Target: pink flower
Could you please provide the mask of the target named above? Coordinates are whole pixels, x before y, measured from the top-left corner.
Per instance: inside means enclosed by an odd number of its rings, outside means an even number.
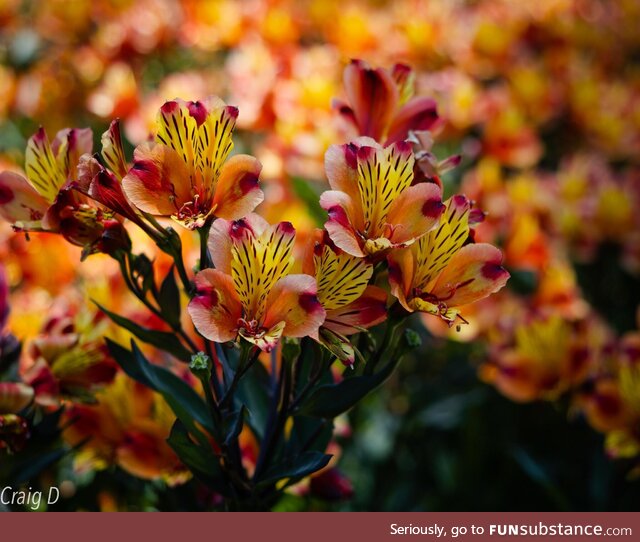
[[[335,246],[356,257],[373,256],[393,248],[406,247],[429,231],[438,221],[444,207],[441,198],[441,189],[434,183],[419,183],[412,186],[414,178],[414,157],[409,143],[400,141],[383,148],[370,138],[360,138],[354,142],[344,145],[330,147],[325,156],[325,167],[331,190],[322,194],[320,204],[330,214],[325,226]]]
[[[232,220],[238,219],[253,211],[262,200],[264,196],[258,185],[261,164],[253,157],[241,154],[228,157],[233,147],[232,135],[238,113],[235,107],[225,105],[219,98],[211,97],[204,101],[188,102],[178,99],[166,102],[158,113],[155,140],[138,146],[135,151],[133,167],[124,178],[123,185],[126,195],[141,210],[153,215],[170,217],[188,229],[197,229],[209,224],[216,217]]]
[[[217,219],[211,229],[208,246],[216,269],[206,269],[197,273],[195,280],[197,292],[187,308],[196,328],[207,339],[217,342],[233,341],[239,336],[268,352],[274,348],[281,336],[302,337],[316,334],[325,317],[325,311],[317,298],[317,286],[314,277],[304,274],[289,274],[293,262],[292,253],[296,230],[287,221],[271,226],[258,215],[251,214],[243,219],[232,221]]]

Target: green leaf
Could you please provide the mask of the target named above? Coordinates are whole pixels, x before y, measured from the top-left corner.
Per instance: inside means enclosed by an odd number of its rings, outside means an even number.
[[[264,366],[260,363],[255,363],[252,368],[248,371],[240,381],[237,391],[237,396],[242,404],[246,405],[248,413],[247,422],[250,427],[256,436],[261,440],[264,436],[265,429],[269,412],[270,399],[269,392],[271,383],[269,375]]]
[[[169,324],[173,327],[178,327],[180,323],[180,314],[181,310],[180,301],[180,292],[175,278],[174,269],[175,265],[172,265],[162,283],[157,298],[161,311]]]
[[[291,432],[287,442],[287,454],[293,456],[307,450],[323,452],[325,451],[333,435],[333,424],[331,421],[305,416],[294,416]]]
[[[65,447],[60,447],[34,457],[30,457],[26,458],[18,463],[14,468],[9,478],[13,483],[18,484],[25,483],[36,478],[38,474],[47,468],[53,465],[72,450]]]
[[[285,337],[283,340],[282,349],[282,356],[287,362],[292,363],[298,358],[301,352],[301,346],[299,340]]]
[[[131,341],[132,351],[126,349],[109,339],[106,339],[107,345],[111,354],[128,376],[161,394],[172,410],[190,432],[202,442],[207,442],[193,421],[198,422],[213,435],[214,429],[207,405],[191,386],[167,369],[148,362],[133,340]]]
[[[246,412],[246,408],[243,404],[240,409],[232,415],[229,421],[225,439],[225,444],[229,446],[240,434],[242,430],[244,423],[244,417]]]
[[[153,264],[144,253],[137,255],[131,254],[130,259],[131,275],[134,282],[141,287],[142,292],[146,293],[154,287],[154,281]]]
[[[190,438],[188,430],[180,420],[176,420],[173,425],[167,441],[169,445],[176,453],[182,462],[190,469],[193,474],[207,485],[224,495],[228,495],[228,493],[221,468],[220,461],[211,448],[199,445]]]
[[[129,331],[140,340],[167,352],[182,361],[189,362],[192,354],[180,341],[174,333],[153,330],[143,327],[124,317],[109,311],[94,301],[98,308],[108,316],[113,321],[118,325]]]
[[[291,460],[276,465],[264,473],[257,482],[257,487],[260,488],[277,482],[284,479],[289,479],[290,483],[297,481],[325,467],[331,459],[332,455],[314,451],[310,451],[301,454]]]
[[[296,196],[305,204],[310,215],[314,220],[317,226],[321,227],[327,219],[327,213],[321,207],[319,203],[320,191],[313,188],[310,182],[304,179],[294,177],[291,181],[291,185]]]
[[[303,404],[299,412],[304,415],[315,417],[331,419],[347,411],[370,392],[382,384],[392,373],[398,362],[391,361],[377,373],[370,375],[348,377],[338,383],[322,385],[314,390]]]

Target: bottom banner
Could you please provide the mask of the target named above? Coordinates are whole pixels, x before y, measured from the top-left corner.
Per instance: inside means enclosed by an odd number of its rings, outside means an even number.
[[[41,514],[9,513],[0,516],[0,540],[35,540],[40,537],[68,542],[92,540],[92,542],[113,541],[115,536],[128,538],[153,537],[153,542],[175,541],[182,542],[188,539],[241,542],[263,540],[283,542],[310,542],[415,540],[424,542],[549,541],[577,542],[620,539],[620,542],[634,542],[640,540],[640,513],[557,513],[551,512],[519,513],[391,513],[240,513],[45,513]]]

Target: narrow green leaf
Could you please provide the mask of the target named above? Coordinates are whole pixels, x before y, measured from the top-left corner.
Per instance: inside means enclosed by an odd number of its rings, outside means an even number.
[[[206,441],[193,421],[198,422],[212,434],[214,433],[213,423],[206,404],[191,386],[167,369],[150,363],[146,359],[133,340],[131,351],[106,338],[108,348],[116,361],[130,377],[161,394],[176,415],[188,429],[191,434],[198,437],[200,441]]]
[[[257,482],[258,488],[272,484],[284,479],[288,479],[297,481],[321,469],[328,464],[332,456],[315,451],[309,451],[301,454],[290,461],[286,461],[275,466],[264,473]]]
[[[228,495],[227,487],[224,480],[224,476],[221,469],[220,460],[213,452],[212,448],[199,445],[190,438],[188,430],[180,420],[176,420],[173,425],[169,436],[166,441],[169,445],[176,453],[182,462],[190,469],[192,473],[204,483],[223,495]]]
[[[320,386],[314,390],[303,404],[300,410],[300,414],[315,417],[331,419],[347,411],[370,392],[387,380],[395,368],[396,363],[390,362],[380,372],[370,375],[349,377],[336,384],[327,384]]]
[[[192,353],[185,347],[174,333],[153,330],[143,327],[124,317],[116,314],[106,309],[94,301],[98,308],[108,316],[116,324],[131,332],[135,336],[142,341],[165,351],[184,362],[189,362],[191,358]]]
[[[180,292],[175,277],[174,266],[172,265],[162,283],[159,292],[157,299],[160,308],[168,323],[173,327],[177,327],[180,323],[180,315],[181,311],[180,298]]]

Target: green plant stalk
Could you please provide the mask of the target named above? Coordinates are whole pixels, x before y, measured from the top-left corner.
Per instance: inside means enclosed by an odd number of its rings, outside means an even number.
[[[208,249],[208,239],[211,225],[208,221],[204,226],[198,229],[198,233],[200,244],[200,260],[199,269],[201,270],[213,267],[213,265]]]
[[[233,379],[220,401],[220,409],[224,410],[233,399],[234,394],[240,380],[258,358],[259,350],[250,343],[243,341],[241,343],[241,352],[237,370],[234,375]]]
[[[116,258],[120,267],[121,274],[128,288],[144,305],[149,310],[156,316],[167,323],[172,329],[176,333],[181,337],[192,351],[195,354],[199,349],[192,340],[186,333],[180,325],[176,326],[169,324],[160,310],[153,306],[132,280],[129,270],[129,266],[128,263],[131,252],[127,253],[125,258]]]
[[[364,375],[372,375],[374,372],[376,367],[387,352],[395,350],[400,335],[399,331],[402,327],[406,319],[402,316],[398,317],[391,316],[393,314],[390,310],[390,315],[387,321],[387,325],[382,342],[369,362],[364,366]]]

